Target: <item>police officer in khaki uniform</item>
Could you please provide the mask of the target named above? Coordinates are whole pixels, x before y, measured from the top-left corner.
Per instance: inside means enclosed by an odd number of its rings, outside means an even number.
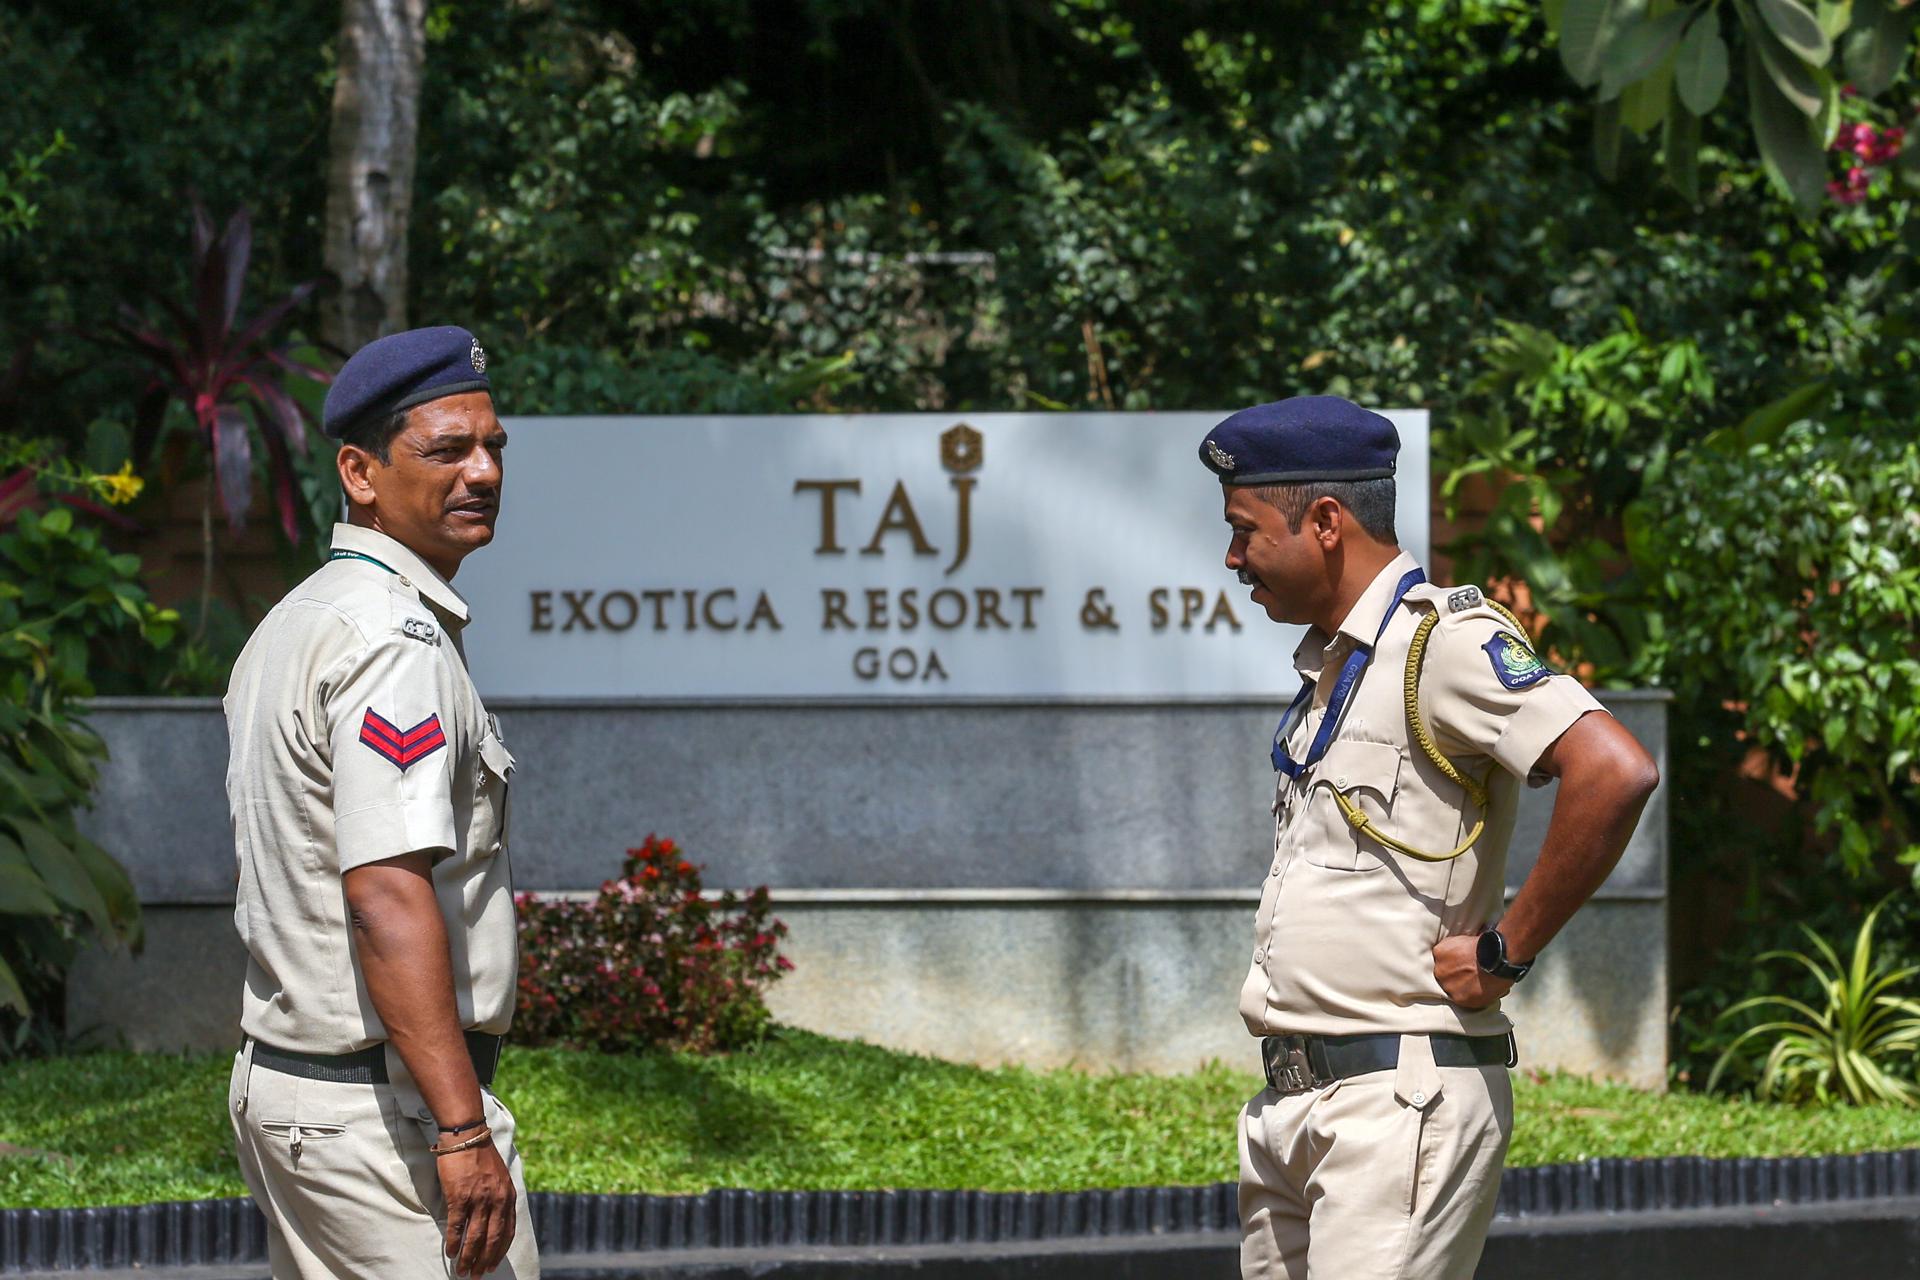
[[[1311,626],[1293,661],[1304,683],[1275,735],[1274,856],[1264,879],[1240,1013],[1261,1044],[1268,1086],[1245,1106],[1238,1127],[1243,1276],[1295,1280],[1469,1280],[1483,1248],[1512,1127],[1513,1031],[1498,1002],[1615,865],[1658,778],[1652,759],[1580,684],[1541,665],[1518,622],[1474,588],[1437,588],[1397,545],[1393,522],[1397,434],[1390,421],[1337,397],[1300,397],[1241,411],[1217,425],[1200,446],[1201,461],[1221,479],[1231,537],[1226,559],[1273,621]],[[1503,917],[1504,864],[1520,785],[1562,781],[1537,866]]]
[[[335,528],[330,560],[268,613],[238,660],[225,703],[231,747],[228,787],[239,871],[236,923],[250,956],[229,1105],[242,1171],[269,1225],[274,1278],[407,1280],[495,1274],[528,1280],[539,1272],[511,1116],[489,1089],[514,1006],[517,937],[507,855],[508,783],[514,762],[467,674],[461,640],[469,609],[450,581],[466,555],[491,541],[499,507],[505,434],[492,408],[483,349],[465,329],[444,327],[394,334],[364,347],[343,368],[326,398],[322,430],[341,441],[337,462],[350,516]]]

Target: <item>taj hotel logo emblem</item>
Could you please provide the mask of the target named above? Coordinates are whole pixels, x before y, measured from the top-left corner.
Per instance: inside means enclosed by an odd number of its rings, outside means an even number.
[[[941,461],[944,467],[950,472],[963,473],[979,470],[983,462],[983,436],[979,431],[963,422],[955,424],[940,436]]]

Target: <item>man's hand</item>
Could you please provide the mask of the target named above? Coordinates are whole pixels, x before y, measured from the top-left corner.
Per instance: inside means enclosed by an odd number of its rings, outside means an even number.
[[[509,1172],[491,1141],[469,1150],[437,1158],[436,1165],[448,1211],[445,1250],[457,1277],[479,1277],[490,1273],[502,1262],[516,1231],[516,1193]],[[458,1142],[459,1138],[442,1133],[441,1142]]]
[[[1433,970],[1438,983],[1451,1002],[1464,1009],[1484,1008],[1505,996],[1515,986],[1511,980],[1499,978],[1480,969],[1477,956],[1478,938],[1473,935],[1458,935],[1442,939],[1433,949]]]
[[[434,889],[430,855],[417,852],[353,868],[344,874],[344,885],[353,924],[356,953],[374,1007],[434,1118],[442,1125],[466,1124],[485,1115],[483,1096],[461,1032],[444,921]],[[485,1275],[500,1263],[515,1233],[516,1193],[504,1163],[491,1142],[437,1159],[436,1166],[448,1210],[445,1250],[460,1277]],[[440,1145],[458,1144],[463,1136],[442,1129]]]

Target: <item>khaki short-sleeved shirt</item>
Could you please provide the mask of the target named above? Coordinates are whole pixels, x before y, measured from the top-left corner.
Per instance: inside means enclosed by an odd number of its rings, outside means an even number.
[[[444,579],[400,543],[375,531],[341,524],[333,532],[334,558],[287,595],[262,621],[237,661],[225,702],[231,752],[227,783],[238,867],[236,925],[250,955],[241,1022],[248,1036],[285,1048],[328,1055],[349,1052],[387,1039],[367,993],[350,929],[343,874],[353,868],[412,852],[430,852],[448,939],[462,1027],[503,1035],[513,1014],[517,937],[507,852],[508,777],[514,763],[466,670],[460,633],[470,617],[465,601]]]
[[[1253,1034],[1366,1032],[1502,1034],[1512,1025],[1497,1006],[1469,1012],[1450,1003],[1433,977],[1432,947],[1444,936],[1476,933],[1502,915],[1506,856],[1521,782],[1544,784],[1533,772],[1544,751],[1582,715],[1604,709],[1573,678],[1532,669],[1529,657],[1502,638],[1513,625],[1475,593],[1428,585],[1411,590],[1390,620],[1323,758],[1297,779],[1277,773],[1274,854],[1258,908],[1251,964],[1240,997],[1240,1012]],[[1480,814],[1411,740],[1403,697],[1408,649],[1423,616],[1441,614],[1429,641],[1420,687],[1420,710],[1439,749],[1465,773],[1486,778],[1490,798],[1484,830],[1470,851],[1448,862],[1426,862],[1389,850],[1350,825],[1319,778],[1339,786],[1386,834],[1422,850],[1444,852],[1459,846]],[[1373,580],[1332,640],[1313,629],[1294,655],[1302,677],[1318,680],[1313,703],[1286,743],[1294,760],[1305,759],[1341,667],[1355,644],[1371,644],[1400,581],[1417,564],[1404,553]]]

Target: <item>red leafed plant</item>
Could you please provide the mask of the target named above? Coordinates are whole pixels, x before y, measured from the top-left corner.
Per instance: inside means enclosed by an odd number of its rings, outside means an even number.
[[[153,376],[141,395],[134,447],[134,458],[143,458],[154,443],[167,401],[178,400],[193,414],[209,458],[211,476],[202,522],[203,556],[202,626],[211,595],[213,558],[212,513],[214,491],[232,526],[240,529],[252,501],[255,430],[264,442],[281,525],[290,541],[299,541],[299,510],[292,454],[306,452],[309,411],[285,390],[284,377],[289,372],[323,383],[332,381],[330,372],[292,357],[289,347],[272,343],[272,332],[316,289],[318,280],[303,283],[247,320],[238,312],[251,251],[251,223],[245,208],[237,210],[217,236],[205,208],[196,199],[192,206],[191,306],[156,297],[164,321],[153,325],[136,309],[123,303],[113,333],[150,366]]]
[[[654,1047],[705,1052],[735,1048],[755,1041],[771,1022],[762,992],[793,966],[777,949],[788,928],[771,915],[767,888],[708,897],[701,891],[701,867],[687,860],[676,843],[649,835],[641,847],[629,850],[619,878],[604,882],[594,900],[575,901],[516,895],[521,947],[514,1037],[517,1041],[622,1051]]]

